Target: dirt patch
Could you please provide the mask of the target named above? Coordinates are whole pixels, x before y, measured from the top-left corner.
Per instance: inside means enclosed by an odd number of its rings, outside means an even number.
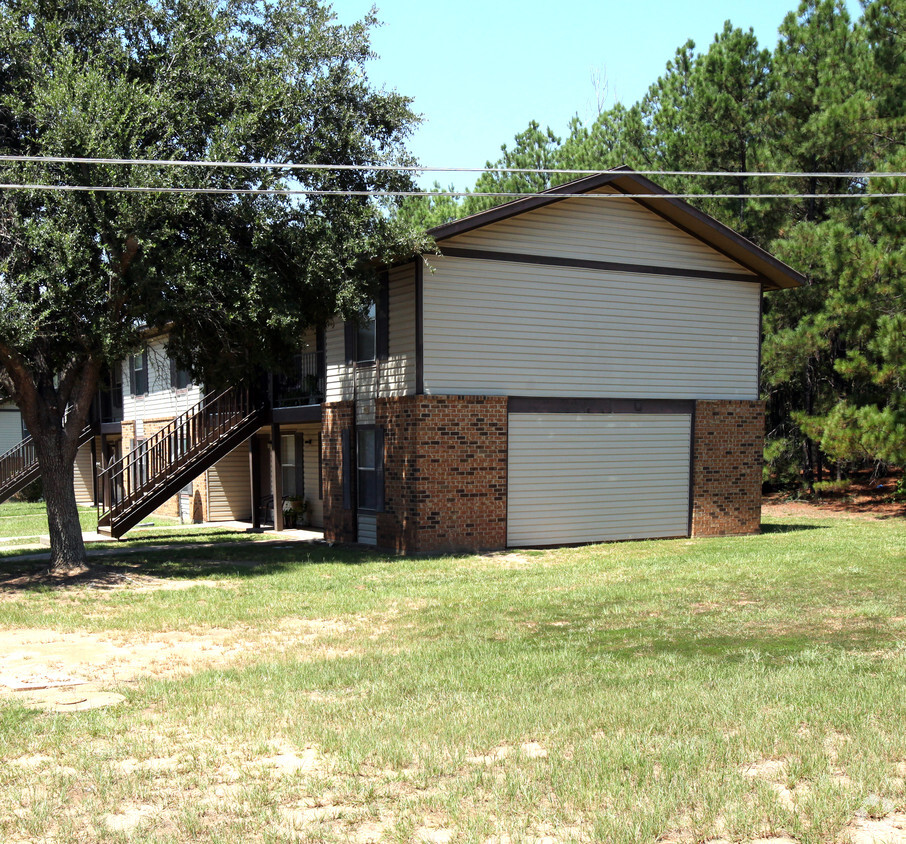
[[[268,746],[276,753],[258,759],[249,761],[246,765],[247,768],[262,768],[278,776],[299,774],[308,775],[328,775],[328,768],[318,749],[313,746],[308,746],[300,751],[280,738],[267,741]]]
[[[864,818],[859,818],[850,825],[846,832],[851,844],[906,844],[906,813],[894,813],[880,819]]]
[[[143,677],[173,678],[214,666],[235,665],[261,656],[263,647],[279,653],[302,644],[312,657],[328,659],[352,655],[354,651],[318,642],[323,637],[348,633],[354,626],[338,620],[284,619],[264,634],[251,637],[246,630],[215,628],[211,629],[146,633],[100,632],[62,632],[50,629],[30,628],[0,631],[0,695],[9,696],[26,705],[59,712],[74,711],[119,703],[126,698],[105,689]]]
[[[769,493],[763,497],[762,514],[772,516],[782,516],[823,517],[840,516],[875,519],[906,518],[906,500],[900,501],[892,500],[899,476],[889,476],[873,479],[868,475],[861,475],[852,479],[847,490],[837,494],[814,495],[793,500],[788,492]]]
[[[501,761],[512,755],[519,754],[525,758],[534,759],[546,758],[549,752],[537,742],[526,742],[517,747],[507,744],[503,744],[495,748],[487,754],[467,757],[467,761],[471,764],[478,764],[491,765]]]

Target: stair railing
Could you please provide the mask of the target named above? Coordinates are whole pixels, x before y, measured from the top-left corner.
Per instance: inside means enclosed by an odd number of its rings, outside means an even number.
[[[182,469],[199,454],[218,442],[238,425],[257,413],[261,407],[252,400],[249,388],[229,388],[218,394],[207,397],[137,445],[129,452],[103,469],[99,477],[101,493],[98,506],[99,524],[108,524],[120,514]]]
[[[11,449],[0,456],[0,485],[4,485],[18,476],[34,469],[37,463],[37,458],[34,443],[31,436],[27,436]]]

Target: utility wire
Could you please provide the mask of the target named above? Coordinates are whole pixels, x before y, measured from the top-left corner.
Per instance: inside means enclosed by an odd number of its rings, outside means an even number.
[[[203,160],[101,158],[54,156],[0,155],[0,163],[42,163],[161,166],[292,170],[323,171],[373,171],[451,173],[497,173],[575,175],[592,175],[608,172],[621,173],[607,168],[589,169],[528,168],[502,167],[438,167],[414,165],[383,165],[333,164],[278,162],[250,162]],[[843,178],[852,179],[875,178],[906,178],[906,172],[867,171],[863,172],[745,171],[641,170],[625,170],[626,174],[672,176],[693,176],[739,178],[769,177],[786,178]]]
[[[618,199],[841,199],[899,198],[906,197],[906,192],[833,194],[829,193],[771,193],[749,194],[697,193],[560,193],[549,191],[542,193],[504,192],[432,191],[400,191],[282,188],[209,188],[130,186],[100,186],[0,183],[0,190],[26,190],[58,192],[141,193],[219,195],[288,196],[298,195],[319,196],[353,196],[387,198],[394,197],[449,197],[453,198],[480,197],[517,199],[543,196],[547,198]]]

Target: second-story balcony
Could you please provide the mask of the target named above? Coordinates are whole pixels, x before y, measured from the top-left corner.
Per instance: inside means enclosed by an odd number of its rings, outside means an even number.
[[[273,391],[273,407],[278,408],[300,407],[321,404],[324,399],[325,380],[323,351],[316,351],[294,355],[292,367],[289,372],[275,375]]]

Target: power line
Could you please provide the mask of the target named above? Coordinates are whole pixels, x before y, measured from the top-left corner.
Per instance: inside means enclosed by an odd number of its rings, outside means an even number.
[[[274,162],[250,162],[207,160],[104,158],[54,156],[0,155],[0,163],[41,163],[189,167],[326,171],[364,171],[442,173],[499,173],[554,175],[593,175],[605,172],[621,172],[596,169],[489,167],[444,167],[390,164],[337,164]],[[865,171],[861,172],[753,171],[633,170],[624,171],[628,174],[663,176],[692,176],[738,178],[772,177],[781,178],[840,178],[853,179],[876,178],[905,178],[906,172]]]
[[[833,194],[829,193],[769,193],[747,194],[701,193],[561,193],[546,191],[542,194],[535,192],[404,191],[283,188],[204,188],[182,187],[61,185],[14,183],[0,183],[0,190],[26,190],[56,192],[138,193],[209,195],[293,196],[297,195],[318,196],[349,196],[385,198],[398,197],[449,197],[454,198],[479,197],[516,199],[543,196],[547,198],[618,199],[848,199],[900,198],[906,197],[906,192]]]

